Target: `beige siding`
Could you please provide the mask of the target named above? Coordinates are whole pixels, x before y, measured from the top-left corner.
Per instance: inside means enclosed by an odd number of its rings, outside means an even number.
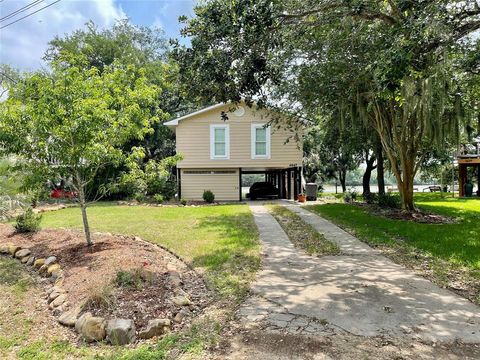
[[[204,190],[211,190],[215,196],[215,200],[224,201],[239,200],[239,175],[238,170],[228,169],[209,169],[207,174],[201,169],[182,169],[181,178],[181,196],[188,200],[203,200],[203,194]]]
[[[176,129],[176,136],[177,152],[183,155],[184,159],[178,163],[178,168],[218,168],[222,167],[245,168],[284,168],[292,166],[302,166],[302,146],[294,140],[294,133],[286,129],[271,130],[271,154],[270,159],[252,159],[251,148],[251,123],[267,123],[268,119],[263,111],[253,110],[244,105],[245,115],[238,117],[229,112],[229,120],[225,122],[221,119],[221,111],[228,111],[228,105],[223,108],[215,109],[205,113],[180,121]],[[230,158],[223,160],[210,158],[210,124],[229,124],[230,132]],[[286,143],[287,138],[291,140]]]

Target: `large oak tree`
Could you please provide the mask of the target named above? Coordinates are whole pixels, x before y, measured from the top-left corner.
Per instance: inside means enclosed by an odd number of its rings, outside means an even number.
[[[196,17],[187,21],[183,33],[191,38],[191,47],[176,45],[175,56],[182,65],[182,74],[196,91],[201,88],[205,96],[218,101],[255,100],[261,106],[276,106],[309,118],[314,114],[333,113],[337,110],[363,123],[377,133],[392,171],[396,177],[404,210],[414,210],[413,193],[413,179],[423,161],[424,154],[436,147],[441,147],[445,139],[457,135],[462,112],[461,89],[459,82],[459,60],[465,52],[474,50],[477,40],[469,35],[480,29],[480,7],[476,1],[426,0],[413,1],[405,0],[314,0],[254,0],[213,0],[195,9]],[[478,59],[473,56],[472,61],[478,63]]]

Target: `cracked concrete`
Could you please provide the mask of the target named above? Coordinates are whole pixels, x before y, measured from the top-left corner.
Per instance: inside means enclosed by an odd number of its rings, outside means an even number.
[[[436,285],[382,256],[377,252],[333,224],[298,206],[287,204],[288,208],[295,212],[330,240],[338,244],[342,252],[339,256],[312,257],[294,247],[283,230],[262,204],[251,202],[250,206],[259,230],[263,246],[264,257],[263,266],[252,288],[254,295],[240,307],[238,314],[245,326],[295,334],[318,335],[348,334],[366,336],[391,336],[436,342],[457,340],[466,343],[480,343],[480,325],[479,308],[466,300]]]

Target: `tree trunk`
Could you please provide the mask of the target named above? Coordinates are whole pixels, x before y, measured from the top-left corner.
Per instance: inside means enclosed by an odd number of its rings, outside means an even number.
[[[341,184],[342,188],[342,192],[345,193],[346,191],[346,170],[342,169],[340,169],[339,172],[339,180]]]
[[[84,190],[83,186],[80,185],[78,188],[79,196],[79,200],[82,216],[84,231],[87,244],[89,246],[93,245],[93,243],[91,239],[91,234],[88,221],[87,214],[87,209]]]
[[[376,148],[377,168],[377,177],[378,191],[379,195],[383,195],[385,194],[385,190],[384,169],[384,162],[382,145],[380,141],[377,144]]]
[[[372,172],[376,167],[374,164],[376,159],[374,154],[369,159],[369,155],[367,150],[366,155],[366,166],[365,171],[363,175],[362,181],[363,191],[363,196],[365,196],[371,193],[370,185],[370,181]]]

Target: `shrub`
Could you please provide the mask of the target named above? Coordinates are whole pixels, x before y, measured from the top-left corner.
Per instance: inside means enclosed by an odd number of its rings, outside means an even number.
[[[154,200],[158,203],[163,203],[164,201],[164,196],[161,194],[155,194],[153,197]]]
[[[383,194],[378,196],[378,205],[382,207],[396,208],[400,208],[401,204],[400,196],[396,195],[392,195],[387,193],[388,194]]]
[[[134,289],[141,289],[145,283],[151,283],[153,279],[153,274],[149,271],[143,268],[139,268],[131,271],[126,271],[122,270],[116,273],[115,284],[119,287]]]
[[[370,204],[374,204],[378,203],[378,194],[376,193],[367,193],[364,195],[364,199],[366,203]]]
[[[185,198],[181,198],[180,200],[180,204],[184,206],[188,205],[187,204],[187,200]]]
[[[349,203],[355,201],[357,197],[357,193],[355,189],[353,188],[352,188],[346,192],[345,193],[343,196],[344,201],[345,203]]]
[[[16,221],[15,228],[17,232],[22,233],[35,232],[40,229],[40,224],[42,216],[38,214],[38,215],[34,213],[32,208],[28,208],[24,213],[17,216]]]
[[[139,202],[144,202],[146,198],[146,196],[142,193],[137,193],[134,195],[134,199]]]
[[[111,286],[107,286],[101,288],[95,287],[88,289],[87,292],[88,296],[86,301],[82,307],[84,309],[108,309],[112,307],[115,301],[113,294],[113,290]]]
[[[212,191],[208,190],[205,190],[203,194],[203,198],[205,202],[209,203],[213,203],[215,198],[215,197]]]

